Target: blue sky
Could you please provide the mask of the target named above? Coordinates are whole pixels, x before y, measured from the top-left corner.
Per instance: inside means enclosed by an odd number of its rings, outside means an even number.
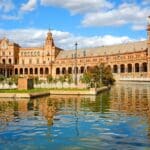
[[[94,47],[105,45],[108,45],[120,43],[125,43],[131,41],[143,40],[146,39],[146,19],[150,14],[150,0],[56,0],[0,0],[0,38],[7,37],[12,41],[18,42],[21,46],[29,46],[33,47],[42,45],[49,27],[50,27],[54,37],[56,45],[65,49],[73,49],[75,41],[79,42],[79,48]]]

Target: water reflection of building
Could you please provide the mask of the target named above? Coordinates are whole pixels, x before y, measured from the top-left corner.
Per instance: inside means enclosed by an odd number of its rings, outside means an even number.
[[[127,113],[131,114],[147,116],[149,119],[150,121],[150,87],[149,85],[145,86],[137,85],[132,85],[123,84],[116,86],[112,89],[111,96],[111,106],[110,104],[111,109],[118,110]]]
[[[16,117],[24,118],[28,117],[41,115],[45,117],[47,120],[48,124],[52,124],[52,119],[55,111],[55,107],[53,105],[49,105],[49,103],[47,99],[41,100],[43,99],[39,100],[21,99],[17,100],[11,99],[6,99],[4,100],[0,100],[0,121],[3,122],[7,122],[11,121]]]
[[[70,108],[73,110],[78,111],[83,107],[92,107],[91,103],[95,103],[95,97],[89,97],[71,96],[53,96],[49,97],[42,97],[35,99],[16,99],[18,100],[12,99],[1,99],[0,102],[0,121],[3,122],[8,122],[13,120],[15,118],[13,117],[18,117],[22,118],[34,116],[44,116],[47,121],[47,124],[50,125],[53,123],[53,116],[55,115],[56,111],[62,108],[62,106],[65,110],[69,110],[67,109]],[[88,102],[88,105],[85,105],[85,101]],[[66,113],[67,113],[67,111],[63,112]]]

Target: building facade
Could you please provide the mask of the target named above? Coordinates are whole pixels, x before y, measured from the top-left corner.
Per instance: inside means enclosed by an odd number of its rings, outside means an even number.
[[[44,79],[47,75],[51,75],[56,78],[64,74],[72,74],[77,73],[78,78],[80,76],[91,67],[99,65],[103,63],[110,66],[113,73],[116,79],[120,79],[125,77],[128,78],[150,78],[150,22],[147,26],[147,40],[143,41],[107,46],[98,47],[96,48],[75,50],[64,50],[55,46],[52,34],[51,32],[48,32],[46,37],[45,42],[43,47],[25,48],[21,47],[20,45],[15,43],[11,43],[8,39],[4,38],[0,40],[0,74],[9,77],[13,75],[26,76],[37,76]]]

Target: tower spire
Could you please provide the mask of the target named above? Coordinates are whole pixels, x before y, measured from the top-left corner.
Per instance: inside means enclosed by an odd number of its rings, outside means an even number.
[[[50,24],[48,30],[50,33],[51,31]]]
[[[52,47],[53,46],[54,46],[53,38],[52,35],[50,27],[50,25],[48,31],[47,36],[45,41],[45,45],[48,45]]]

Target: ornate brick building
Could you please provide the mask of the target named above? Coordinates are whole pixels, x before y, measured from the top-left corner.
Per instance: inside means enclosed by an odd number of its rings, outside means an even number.
[[[64,50],[55,46],[51,32],[48,32],[46,37],[45,42],[43,47],[27,48],[23,48],[17,44],[9,42],[9,40],[5,38],[0,41],[0,73],[8,77],[12,75],[31,76],[39,76],[40,78],[44,78],[50,74],[54,77],[57,77],[61,75],[66,73],[71,74],[77,73],[78,77],[84,73],[89,67],[94,66],[101,65],[99,64],[104,63],[110,66],[113,73],[116,79],[120,79],[124,77],[132,78],[136,77],[145,78],[150,77],[150,23],[148,23],[147,28],[147,40],[143,41],[129,43],[109,46],[104,46],[96,48],[86,49],[88,50],[81,49],[76,51],[74,50]]]

